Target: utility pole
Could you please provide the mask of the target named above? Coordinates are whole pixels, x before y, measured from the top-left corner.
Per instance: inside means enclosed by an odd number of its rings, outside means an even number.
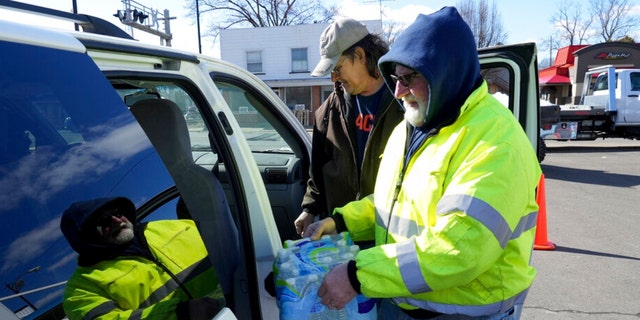
[[[382,8],[382,1],[394,1],[392,0],[378,0],[379,6],[380,21],[382,22],[383,11]],[[372,3],[377,1],[374,0],[370,0],[372,1],[363,1],[366,3]]]
[[[195,0],[196,2],[196,13],[197,25],[197,29],[198,43],[199,53],[202,53],[201,39],[200,28],[200,19],[199,4],[199,0]]]

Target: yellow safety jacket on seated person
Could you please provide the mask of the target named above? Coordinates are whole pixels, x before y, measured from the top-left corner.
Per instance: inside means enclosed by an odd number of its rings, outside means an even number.
[[[541,175],[541,170],[531,144],[511,112],[487,93],[487,85],[485,81],[465,101],[455,122],[427,139],[404,167],[404,149],[406,138],[406,124],[402,123],[396,128],[387,144],[380,167],[374,194],[359,201],[352,202],[333,212],[343,216],[346,226],[355,241],[376,238],[376,247],[358,252],[356,259],[357,277],[361,284],[361,292],[368,297],[390,298],[401,307],[407,309],[423,309],[447,314],[486,315],[504,311],[523,300],[535,276],[535,270],[530,264],[538,207],[535,198],[535,191]]]
[[[176,310],[178,303],[194,298],[206,297],[219,298],[223,297],[215,272],[207,256],[207,252],[194,222],[190,220],[161,220],[147,223],[143,235],[156,262],[141,256],[124,255],[110,260],[104,260],[89,266],[79,266],[67,283],[63,304],[65,312],[70,319],[177,319]]]

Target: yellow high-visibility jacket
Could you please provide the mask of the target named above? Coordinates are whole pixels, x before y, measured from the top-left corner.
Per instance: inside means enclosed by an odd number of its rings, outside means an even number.
[[[162,220],[148,223],[144,232],[151,252],[158,259],[157,263],[139,256],[122,256],[115,259],[102,261],[90,267],[79,266],[68,282],[64,296],[63,307],[69,319],[177,319],[176,310],[178,303],[189,299],[185,292],[185,288],[193,298],[206,297],[221,298],[223,295],[218,283],[216,274],[207,257],[207,252],[195,224],[190,220]],[[170,273],[176,276],[174,280]]]
[[[448,314],[485,315],[507,310],[516,303],[521,303],[535,276],[535,269],[530,265],[538,209],[535,193],[541,174],[541,170],[531,143],[511,112],[487,93],[487,85],[485,81],[466,100],[456,121],[427,139],[403,169],[403,160],[406,137],[406,123],[398,125],[386,146],[377,178],[374,194],[335,210],[333,214],[341,214],[347,227],[355,241],[375,238],[377,246],[359,252],[356,258],[357,274],[362,293],[369,297],[391,298],[401,307],[407,309],[419,308]]]

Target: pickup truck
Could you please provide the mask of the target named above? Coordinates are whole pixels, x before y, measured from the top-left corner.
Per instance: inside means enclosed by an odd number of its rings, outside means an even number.
[[[541,137],[545,139],[566,140],[594,140],[598,138],[615,138],[640,139],[640,69],[623,69],[610,66],[605,66],[589,70],[585,75],[584,87],[579,105],[555,105],[541,106],[541,114],[555,115],[555,117],[546,117],[546,121],[541,122]]]
[[[77,266],[76,256],[59,229],[61,213],[74,201],[124,195],[135,202],[139,221],[178,219],[177,204],[182,197],[199,229],[228,300],[216,319],[278,319],[279,311],[275,299],[264,287],[284,240],[295,238],[292,222],[298,214],[309,171],[311,142],[309,134],[285,104],[265,83],[244,68],[208,56],[140,42],[130,38],[124,31],[96,17],[79,15],[72,18],[83,28],[82,32],[45,28],[0,20],[0,203],[0,281],[6,288],[0,295],[0,318],[4,320],[23,319],[62,319],[66,317],[61,307],[64,285]],[[486,48],[478,51],[485,77],[509,96],[506,106],[512,111],[536,148],[539,135],[539,118],[535,43]],[[18,1],[0,1],[3,6],[16,5]]]

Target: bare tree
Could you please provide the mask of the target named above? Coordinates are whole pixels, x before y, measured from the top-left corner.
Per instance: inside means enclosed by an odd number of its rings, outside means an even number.
[[[629,41],[631,38],[630,32],[640,24],[640,19],[636,16],[630,16],[631,5],[629,5],[628,0],[589,0],[589,16],[583,19],[583,13],[580,0],[563,0],[550,21],[560,29],[555,37],[562,40],[563,45],[570,45],[588,43],[588,39],[597,40],[598,35],[603,42],[616,41],[623,39]]]
[[[503,44],[508,35],[504,30],[500,14],[498,12],[496,7],[493,3],[490,5],[487,0],[462,0],[456,5],[462,17],[472,30],[477,43],[478,48],[488,47]]]
[[[545,68],[551,66],[554,62],[555,57],[554,54],[555,51],[564,46],[561,41],[551,35],[548,39],[537,41],[538,49],[539,68]],[[549,54],[546,58],[544,53]]]
[[[382,38],[386,40],[390,47],[393,43],[394,43],[396,38],[406,27],[405,25],[399,22],[392,20],[385,20],[383,23],[383,31]]]
[[[335,6],[325,7],[321,1],[313,0],[186,0],[186,8],[190,9],[189,16],[195,20],[197,10],[201,19],[205,17],[208,22],[207,34],[217,38],[221,30],[227,29],[234,26],[241,27],[264,27],[293,25],[313,23],[325,23],[331,20],[338,10]]]
[[[585,41],[587,33],[594,19],[590,16],[582,21],[582,9],[579,1],[573,1],[563,0],[550,20],[550,22],[560,29],[557,34],[557,38],[566,40],[568,45],[581,44]]]
[[[632,28],[636,28],[640,22],[640,19],[629,15],[631,7],[629,4],[628,0],[590,0],[591,10],[591,14],[596,18],[599,25],[599,33],[604,42],[608,42],[623,38],[628,35]]]

